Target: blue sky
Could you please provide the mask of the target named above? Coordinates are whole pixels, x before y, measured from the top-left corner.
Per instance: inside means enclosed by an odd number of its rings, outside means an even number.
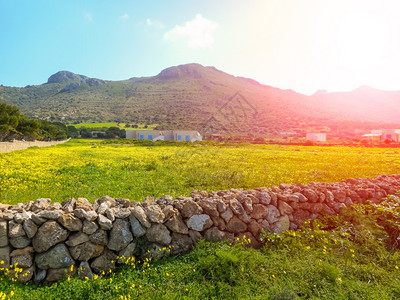
[[[397,1],[357,0],[222,0],[182,1],[178,0],[140,1],[71,0],[67,1],[49,0],[24,1],[18,0],[0,0],[0,84],[11,86],[21,86],[44,83],[51,74],[63,70],[107,80],[121,80],[133,77],[157,75],[162,69],[170,66],[193,62],[213,66],[230,74],[252,78],[264,84],[311,94],[317,89],[340,90],[349,90],[365,84],[384,89],[400,89],[400,60],[398,56],[400,48],[400,6]]]

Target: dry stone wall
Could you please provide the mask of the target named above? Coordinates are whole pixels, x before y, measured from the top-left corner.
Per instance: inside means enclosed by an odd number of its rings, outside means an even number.
[[[258,239],[262,229],[278,233],[290,229],[296,230],[307,219],[316,218],[322,214],[337,215],[344,206],[356,203],[363,203],[367,200],[377,202],[400,189],[400,175],[382,175],[375,178],[355,178],[335,183],[285,184],[269,188],[259,188],[252,190],[235,189],[213,192],[194,190],[189,197],[179,197],[174,199],[170,196],[165,196],[155,199],[147,196],[141,203],[119,198],[115,199],[108,196],[101,197],[92,204],[85,198],[70,199],[60,203],[51,203],[50,199],[41,198],[24,204],[12,205],[0,204],[0,270],[15,278],[16,269],[8,266],[17,264],[17,277],[19,281],[26,282],[31,280],[52,282],[60,279],[67,274],[78,272],[79,277],[90,277],[94,274],[115,269],[116,264],[121,263],[121,257],[142,257],[146,255],[160,258],[169,248],[173,255],[189,251],[198,240],[203,238],[209,241],[225,240],[243,237],[250,238],[252,246],[257,247],[262,246]]]
[[[36,146],[39,147],[45,147],[57,145],[62,144],[70,140],[69,138],[68,140],[60,141],[52,141],[48,142],[44,141],[20,141],[16,140],[12,142],[0,142],[0,153],[10,152],[18,150],[22,150],[27,149],[27,148]]]

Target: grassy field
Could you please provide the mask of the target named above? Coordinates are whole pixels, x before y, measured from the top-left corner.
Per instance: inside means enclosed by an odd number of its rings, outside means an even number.
[[[208,299],[396,299],[400,297],[400,254],[389,242],[389,238],[378,221],[377,211],[381,214],[387,208],[380,208],[372,212],[370,206],[360,206],[335,219],[327,220],[332,230],[325,231],[315,224],[308,226],[301,231],[265,236],[266,246],[258,250],[248,248],[242,244],[209,243],[201,242],[191,253],[178,257],[168,257],[159,261],[139,262],[121,267],[115,274],[104,274],[89,280],[81,280],[75,277],[67,278],[51,286],[15,284],[5,277],[0,277],[0,299]],[[195,144],[141,141],[129,144],[124,141],[103,143],[89,140],[73,140],[65,144],[47,148],[35,148],[9,153],[0,154],[0,202],[7,203],[25,202],[41,197],[49,197],[56,201],[62,201],[71,197],[86,197],[92,201],[103,195],[141,200],[144,196],[169,194],[173,196],[188,195],[194,189],[214,190],[236,188],[251,188],[289,183],[317,181],[331,182],[351,177],[368,177],[399,172],[400,156],[396,149],[329,147],[316,147],[201,143]],[[400,219],[390,207],[384,219]]]
[[[328,147],[308,147],[267,145],[217,144],[203,142],[198,144],[175,143],[142,141],[135,144],[104,144],[96,140],[73,140],[65,144],[47,148],[34,148],[10,153],[0,154],[0,202],[13,204],[33,200],[42,197],[47,197],[57,201],[63,201],[72,197],[85,197],[92,201],[104,195],[127,198],[140,201],[145,196],[158,196],[168,194],[173,196],[188,195],[195,188],[209,191],[234,188],[242,188],[246,189],[290,183],[317,181],[333,182],[352,177],[369,177],[381,174],[393,174],[400,170],[400,156],[395,149]]]

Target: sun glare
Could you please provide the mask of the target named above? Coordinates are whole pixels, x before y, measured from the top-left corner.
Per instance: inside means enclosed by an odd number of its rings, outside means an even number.
[[[336,27],[335,38],[340,61],[349,69],[356,72],[365,71],[371,71],[383,67],[387,62],[387,52],[389,41],[389,37],[390,27],[382,17],[370,14],[355,12],[347,15],[340,19]]]

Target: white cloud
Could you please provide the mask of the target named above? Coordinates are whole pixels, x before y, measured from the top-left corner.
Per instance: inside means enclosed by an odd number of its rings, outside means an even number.
[[[86,13],[84,17],[86,21],[91,22],[93,21],[93,18],[91,13]]]
[[[127,20],[131,17],[126,13],[122,15],[119,17],[119,18],[123,20]]]
[[[160,30],[165,28],[164,24],[158,21],[150,20],[152,19],[148,18],[146,20],[146,24],[149,28],[150,27]]]
[[[184,26],[177,25],[172,29],[164,34],[164,38],[170,41],[174,41],[182,39],[186,41],[187,45],[192,48],[198,48],[202,49],[207,48],[211,48],[214,43],[214,39],[213,32],[218,28],[218,24],[212,21],[205,18],[200,14],[197,14],[193,20],[185,22]]]

